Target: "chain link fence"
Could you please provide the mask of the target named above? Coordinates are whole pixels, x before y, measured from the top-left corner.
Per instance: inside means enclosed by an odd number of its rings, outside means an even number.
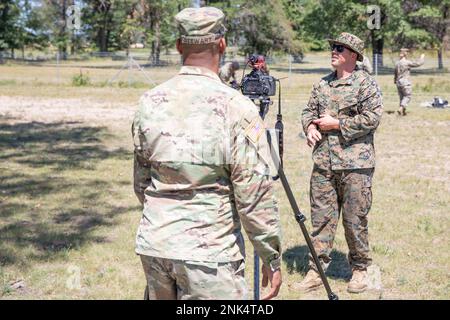
[[[176,50],[162,52],[157,62],[153,61],[149,49],[130,49],[129,51],[105,52],[94,52],[82,53],[73,55],[69,54],[64,57],[54,52],[25,52],[12,56],[11,52],[2,52],[2,59],[4,64],[13,64],[45,67],[46,77],[39,81],[50,84],[67,85],[79,80],[78,84],[83,85],[83,75],[88,74],[93,85],[108,85],[119,81],[121,86],[130,86],[134,83],[138,86],[155,85],[165,80],[169,74],[175,73],[182,63],[181,58]],[[273,75],[287,78],[284,82],[289,88],[298,85],[299,79],[297,75],[310,74],[325,75],[331,72],[330,57],[330,52],[308,52],[300,59],[287,54],[275,54],[266,58],[266,62]],[[444,51],[443,60],[444,69],[438,69],[438,57],[436,51],[426,51],[424,66],[410,70],[413,75],[430,75],[429,83],[421,84],[423,91],[445,93],[448,83],[444,80],[449,73],[450,67],[450,51]],[[382,57],[366,51],[366,55],[373,66],[373,76],[393,76],[395,64],[398,60],[398,52],[391,52],[386,50]],[[239,62],[241,68],[236,75],[240,79],[246,65],[247,60],[245,56],[239,54],[237,48],[230,47],[220,63],[235,61]],[[421,52],[412,52],[410,59],[418,59]],[[395,94],[395,89],[390,87],[391,94]],[[438,86],[441,81],[445,82],[444,86]],[[246,73],[250,71],[249,66],[245,69]]]

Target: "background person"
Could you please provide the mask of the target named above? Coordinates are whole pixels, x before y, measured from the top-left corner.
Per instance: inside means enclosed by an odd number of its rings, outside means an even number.
[[[394,78],[394,83],[396,84],[399,96],[400,102],[400,106],[397,113],[404,116],[406,115],[406,109],[411,99],[412,93],[412,84],[410,78],[410,69],[423,65],[425,56],[423,53],[417,61],[412,61],[407,59],[409,49],[405,48],[402,48],[399,55],[400,59],[395,65]]]
[[[228,62],[223,65],[219,70],[219,76],[223,83],[228,84],[226,85],[230,84],[233,86],[237,85],[236,72],[239,68],[239,63],[236,61],[231,61],[233,62]]]

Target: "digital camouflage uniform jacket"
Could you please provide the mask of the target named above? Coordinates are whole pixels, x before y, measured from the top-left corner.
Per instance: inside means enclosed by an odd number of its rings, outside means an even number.
[[[321,169],[342,170],[369,168],[375,167],[374,132],[380,121],[382,110],[382,101],[381,92],[376,82],[369,74],[362,70],[355,70],[350,76],[344,79],[337,79],[335,72],[321,79],[319,83],[314,85],[309,102],[302,112],[302,123],[305,134],[309,125],[322,114],[327,113],[333,117],[339,119],[340,129],[328,132],[321,132],[322,140],[316,144],[313,150],[313,159],[316,167]]]
[[[227,262],[241,260],[244,256],[244,242],[240,229],[242,224],[259,255],[267,266],[278,267],[281,255],[279,215],[271,177],[268,170],[270,157],[264,125],[254,104],[246,97],[222,83],[216,73],[204,68],[183,66],[178,75],[144,94],[140,101],[139,110],[136,114],[132,129],[135,147],[134,183],[136,195],[144,205],[143,213],[136,239],[136,253],[145,255],[173,259],[213,262]]]

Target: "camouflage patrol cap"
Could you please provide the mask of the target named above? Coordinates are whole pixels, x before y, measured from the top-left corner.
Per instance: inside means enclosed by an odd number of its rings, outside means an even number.
[[[226,30],[223,22],[225,17],[224,13],[221,10],[214,7],[203,7],[199,8],[186,8],[179,12],[175,17],[180,34],[182,43],[191,44],[204,44],[211,43],[225,34]]]
[[[350,49],[358,54],[358,56],[357,60],[359,61],[363,61],[364,42],[361,39],[354,35],[349,33],[343,32],[335,39],[328,39],[328,40],[330,44],[337,43],[335,44],[340,44]]]

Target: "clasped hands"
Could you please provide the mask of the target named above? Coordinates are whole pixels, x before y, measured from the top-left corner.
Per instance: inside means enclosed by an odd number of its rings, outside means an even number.
[[[322,139],[322,135],[317,128],[324,132],[339,129],[339,120],[333,117],[328,114],[322,114],[319,119],[314,120],[308,127],[307,132],[307,145],[313,148],[315,144]]]

